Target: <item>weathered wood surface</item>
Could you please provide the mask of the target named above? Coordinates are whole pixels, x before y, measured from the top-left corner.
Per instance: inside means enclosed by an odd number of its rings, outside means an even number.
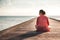
[[[50,30],[52,31],[48,32],[43,32],[39,33],[35,31],[36,29],[35,28],[35,24],[36,18],[35,18],[33,19],[32,19],[28,21],[21,24],[16,25],[11,28],[8,29],[1,32],[0,35],[0,40],[60,40],[60,22],[58,21],[54,21],[56,20],[49,19],[51,28]]]

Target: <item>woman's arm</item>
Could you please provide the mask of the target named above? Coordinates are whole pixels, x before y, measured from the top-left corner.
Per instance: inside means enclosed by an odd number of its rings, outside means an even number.
[[[47,22],[49,26],[49,21],[47,17]]]
[[[37,27],[38,25],[38,21],[39,17],[37,17],[36,24]]]

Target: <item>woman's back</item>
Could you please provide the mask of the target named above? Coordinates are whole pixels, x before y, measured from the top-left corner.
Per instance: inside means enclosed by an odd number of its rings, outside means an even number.
[[[46,26],[44,27],[48,26],[49,22],[48,23],[48,18],[45,16],[39,16],[37,19],[37,25],[40,26]]]

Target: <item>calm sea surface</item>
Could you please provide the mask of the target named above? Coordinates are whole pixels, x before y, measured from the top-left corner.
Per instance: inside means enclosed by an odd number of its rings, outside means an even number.
[[[53,16],[49,18],[53,18],[57,20],[60,20],[60,16]]]
[[[10,27],[18,24],[24,22],[33,18],[35,17],[33,16],[0,16],[0,31],[1,31]]]

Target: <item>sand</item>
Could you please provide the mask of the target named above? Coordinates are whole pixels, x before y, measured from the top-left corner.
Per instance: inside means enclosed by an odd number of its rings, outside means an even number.
[[[14,26],[8,29],[4,30],[0,32],[0,40],[60,40],[60,22],[55,20],[49,19],[50,23],[49,27],[50,25],[50,30],[52,31],[48,32],[39,32],[41,33],[34,31],[36,30],[35,27],[36,18],[34,18],[30,20],[20,24]]]

